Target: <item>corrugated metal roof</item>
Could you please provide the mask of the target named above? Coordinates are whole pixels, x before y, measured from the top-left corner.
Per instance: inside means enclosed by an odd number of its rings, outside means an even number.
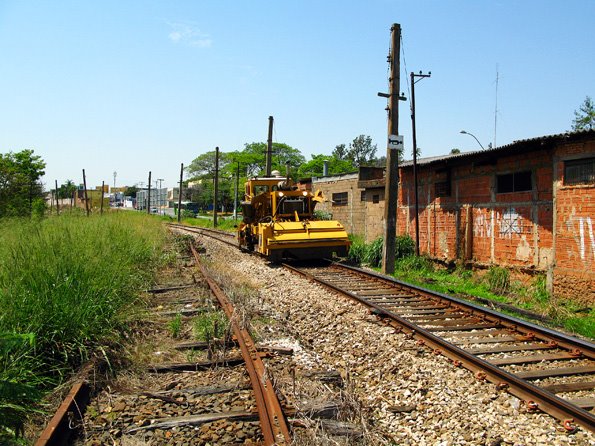
[[[486,154],[495,154],[513,149],[519,149],[526,148],[530,150],[537,149],[536,144],[542,144],[561,140],[570,141],[590,136],[595,137],[595,130],[583,130],[585,131],[568,132],[514,141],[509,144],[489,149],[451,154],[439,156],[418,158],[417,165],[426,165],[453,159],[473,157]],[[413,166],[413,160],[408,160],[400,163],[400,167],[409,167]]]

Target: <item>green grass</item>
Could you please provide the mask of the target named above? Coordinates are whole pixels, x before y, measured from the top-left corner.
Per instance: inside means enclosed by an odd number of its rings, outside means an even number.
[[[102,216],[87,217],[75,215],[68,215],[36,221],[26,220],[3,220],[0,231],[0,333],[4,336],[25,336],[35,341],[0,350],[0,385],[10,383],[46,390],[61,382],[95,351],[118,342],[118,336],[126,327],[126,322],[140,290],[149,287],[154,268],[160,260],[166,233],[160,221],[134,213],[107,213]],[[0,393],[0,406],[10,405],[11,401]],[[0,416],[0,432],[12,429],[3,423],[4,417]],[[30,404],[26,408],[29,412],[34,407]]]
[[[229,324],[226,316],[223,311],[212,311],[210,312],[202,313],[193,320],[193,326],[195,338],[198,340],[207,342],[213,339],[220,339],[224,336]]]
[[[236,220],[233,219],[233,216],[228,216],[224,217],[218,216],[218,224],[216,229],[231,232],[236,232],[236,226],[240,224],[241,220],[241,216]],[[209,228],[213,228],[213,223],[212,216],[211,214],[211,218],[183,218],[181,223],[195,226]]]
[[[179,312],[172,320],[170,320],[168,325],[169,327],[170,332],[173,338],[178,338],[180,334],[182,326],[182,316]]]

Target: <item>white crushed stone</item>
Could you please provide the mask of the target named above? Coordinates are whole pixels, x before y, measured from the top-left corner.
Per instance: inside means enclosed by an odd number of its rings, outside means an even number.
[[[361,305],[332,293],[321,287],[279,268],[272,268],[262,259],[244,254],[202,236],[201,241],[207,248],[210,257],[224,262],[239,275],[258,286],[262,308],[287,329],[289,337],[274,340],[275,344],[294,349],[296,360],[313,367],[335,369],[353,384],[358,397],[368,409],[374,426],[386,440],[386,444],[419,445],[595,445],[595,435],[582,429],[572,435],[567,434],[556,419],[542,413],[529,413],[518,399],[505,392],[498,391],[495,385],[477,380],[468,370],[456,368],[445,358],[420,347],[412,340],[388,327],[382,325]],[[391,413],[391,407],[414,405],[415,411]]]

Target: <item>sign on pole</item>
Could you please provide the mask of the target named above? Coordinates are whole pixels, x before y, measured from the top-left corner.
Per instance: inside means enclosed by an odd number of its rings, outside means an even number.
[[[388,148],[391,149],[397,149],[401,150],[404,148],[403,135],[390,135],[388,138]]]

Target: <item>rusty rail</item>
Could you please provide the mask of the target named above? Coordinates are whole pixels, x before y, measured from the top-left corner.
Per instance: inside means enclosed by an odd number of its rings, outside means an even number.
[[[210,289],[214,294],[229,320],[234,334],[238,341],[242,356],[245,362],[254,393],[265,445],[290,445],[291,439],[286,420],[273,386],[268,376],[260,355],[248,331],[237,323],[237,315],[232,304],[219,286],[209,275],[207,271],[200,261],[199,255],[191,243],[191,248],[199,269],[203,275]]]

